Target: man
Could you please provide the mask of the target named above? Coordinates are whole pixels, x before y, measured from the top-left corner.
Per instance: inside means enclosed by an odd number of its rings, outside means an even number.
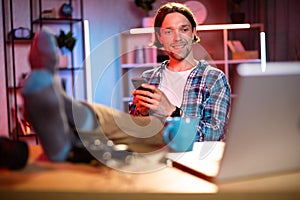
[[[44,30],[35,34],[29,57],[32,71],[26,82],[22,92],[29,119],[40,139],[44,150],[49,159],[56,162],[68,160],[76,162],[89,162],[94,157],[103,162],[107,163],[112,159],[130,160],[133,152],[147,153],[157,151],[165,145],[162,137],[162,133],[164,124],[162,119],[152,115],[143,117],[130,115],[101,105],[91,105],[71,99],[65,95],[56,79],[57,52],[55,39],[53,35]],[[200,141],[207,140],[222,140],[227,122],[230,99],[230,89],[222,72],[194,59],[191,52],[192,44],[197,40],[195,28],[196,24],[190,11],[181,4],[167,4],[173,12],[163,14],[164,6],[158,11],[155,22],[157,27],[156,32],[157,43],[161,43],[169,54],[171,60],[164,62],[160,69],[152,72],[145,72],[144,77],[154,72],[154,76],[148,78],[150,84],[142,85],[153,92],[133,90],[135,113],[146,115],[153,111],[160,117],[176,116],[183,115],[200,117],[198,132]],[[172,83],[165,82],[170,78],[163,78],[175,72],[187,78],[180,80],[182,88],[175,92],[181,91],[184,103],[179,110],[181,99],[171,98],[167,90]],[[117,144],[127,144],[131,151],[120,151]],[[167,70],[171,71],[167,73],[156,74]],[[186,92],[182,92],[184,84]],[[189,14],[188,18],[183,13]],[[88,148],[86,152],[83,147]]]
[[[167,3],[160,8],[156,14],[154,23],[155,29],[155,40],[154,44],[159,48],[163,48],[169,56],[169,60],[162,63],[160,67],[144,72],[141,76],[146,79],[149,84],[144,84],[143,87],[153,92],[138,90],[133,91],[134,98],[133,103],[130,108],[130,113],[133,115],[145,116],[152,112],[155,115],[163,117],[174,116],[195,116],[199,118],[198,133],[197,141],[215,141],[224,140],[227,122],[228,122],[230,105],[230,87],[223,72],[210,66],[206,61],[197,61],[193,56],[192,48],[193,44],[199,41],[196,30],[197,24],[193,15],[189,9],[183,5],[178,3]]]

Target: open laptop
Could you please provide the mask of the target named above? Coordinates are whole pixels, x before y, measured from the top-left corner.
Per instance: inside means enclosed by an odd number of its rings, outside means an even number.
[[[196,143],[192,152],[179,154],[171,152],[168,156],[175,166],[199,176],[215,182],[229,181],[233,180],[250,178],[288,172],[300,169],[300,87],[300,62],[279,62],[277,63],[267,63],[265,72],[263,72],[260,64],[242,64],[237,68],[238,76],[235,86],[236,98],[234,98],[229,125],[229,132],[227,138],[226,143],[211,142],[205,143]]]

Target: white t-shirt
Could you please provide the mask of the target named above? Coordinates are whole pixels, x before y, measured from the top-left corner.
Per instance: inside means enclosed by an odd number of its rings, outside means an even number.
[[[182,103],[183,93],[184,88],[188,77],[191,72],[194,68],[191,69],[186,71],[176,72],[172,71],[167,68],[163,71],[162,77],[162,81],[159,87],[160,90],[163,91],[168,98],[170,102],[174,105],[178,107],[180,107]]]

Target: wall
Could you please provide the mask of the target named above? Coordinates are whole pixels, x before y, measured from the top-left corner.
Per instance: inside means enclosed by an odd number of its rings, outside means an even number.
[[[119,48],[119,34],[132,28],[137,27],[141,27],[141,20],[144,15],[142,11],[134,5],[133,0],[113,0],[109,1],[99,0],[90,0],[85,3],[85,16],[89,21],[90,25],[92,78],[92,83],[93,101],[99,103],[121,109],[122,105],[121,100],[121,88],[116,86],[120,78],[120,70],[119,66],[120,61]],[[219,1],[218,4],[213,4],[208,0],[203,0],[202,3],[207,7],[208,13],[208,17],[204,24],[215,23],[226,23],[226,1]],[[215,43],[215,37],[223,37],[217,35],[221,33],[212,33],[203,40],[203,45],[211,44]],[[150,12],[150,16],[154,16],[156,9],[167,1],[156,1],[154,5],[154,9]],[[209,51],[215,53],[216,55],[222,53],[222,44],[215,44],[221,46],[215,46],[215,50],[210,49]],[[186,2],[184,1],[176,1],[179,2]]]
[[[89,20],[90,26],[91,61],[92,67],[92,81],[93,101],[118,108],[121,108],[121,90],[115,86],[120,77],[119,60],[119,34],[122,32],[134,27],[140,27],[143,14],[141,10],[134,5],[134,0],[84,0],[84,17]],[[225,0],[219,1],[201,0],[208,10],[208,16],[204,24],[230,23],[227,15],[227,1]],[[5,79],[4,72],[5,68],[3,58],[4,58],[2,46],[3,42],[2,19],[0,25],[1,25],[0,40],[1,47],[0,52],[0,89],[1,87],[0,100],[1,103],[0,108],[1,113],[0,118],[0,127],[4,127],[0,133],[0,134],[7,134],[6,103]],[[217,33],[206,36],[200,34],[201,40],[201,44],[205,46],[208,44],[213,48],[207,49],[213,55],[218,57],[220,49],[218,45],[223,45],[216,42],[216,37],[220,37]],[[168,1],[162,0],[157,0],[154,5],[154,9],[150,14],[154,16],[154,12],[159,6]],[[252,0],[244,0],[244,7],[250,6],[247,4]],[[15,0],[13,1],[26,2],[23,0]],[[253,14],[251,12],[248,18],[251,18]],[[184,0],[180,0],[176,2],[185,2]],[[251,6],[253,12],[255,6]],[[56,2],[60,0],[52,0]],[[259,0],[255,2],[258,4]],[[1,10],[1,17],[2,15],[2,8]]]
[[[85,18],[89,20],[90,28],[91,57],[92,75],[92,82],[93,102],[99,103],[121,109],[121,104],[119,100],[121,97],[121,92],[120,88],[115,88],[115,84],[118,80],[120,76],[119,61],[119,34],[123,31],[127,31],[130,27],[139,25],[139,19],[134,12],[131,11],[135,9],[133,1],[123,0],[124,1],[115,0],[107,1],[91,0],[87,1],[89,2],[85,2],[84,8]]]
[[[91,59],[92,71],[92,81],[93,101],[99,103],[121,109],[121,89],[116,87],[115,86],[120,77],[119,58],[119,34],[122,32],[134,27],[141,27],[141,20],[144,15],[142,11],[136,7],[133,0],[89,0],[84,2],[84,17],[89,20],[90,28]],[[204,24],[215,23],[226,23],[226,1],[218,1],[218,4],[208,0],[203,0],[202,2],[207,8],[208,12],[208,16]],[[0,52],[0,63],[2,67],[0,69],[0,86],[1,90],[0,97],[1,102],[0,109],[2,114],[0,117],[0,126],[4,127],[0,135],[7,135],[8,132],[7,127],[5,79],[5,73],[3,49],[1,47]],[[156,1],[154,8],[151,13],[152,17],[159,6],[168,1]],[[214,41],[214,35],[211,35],[205,42]],[[3,43],[3,30],[0,33],[0,39],[2,45]],[[21,0],[13,0],[18,3],[24,3],[27,1]],[[19,17],[21,19],[29,21],[29,19]],[[17,18],[19,13],[14,13]],[[2,8],[0,12],[2,17]],[[56,3],[61,1],[55,0]],[[9,0],[1,0],[5,2]],[[184,0],[177,2],[185,2]],[[0,27],[2,28],[2,22]]]
[[[284,1],[276,0],[265,0],[266,4],[265,11],[265,17],[268,23],[266,23],[266,28],[268,31],[267,35],[268,45],[268,59],[275,61],[282,61],[289,60],[293,61],[297,60],[300,61],[300,31],[299,24],[300,14],[299,10],[300,6],[300,1],[296,0],[288,0]]]
[[[93,98],[95,102],[102,103],[106,105],[112,105],[118,109],[120,106],[120,90],[114,87],[120,76],[119,66],[118,43],[118,34],[133,27],[140,27],[143,14],[140,10],[136,8],[132,0],[84,0],[84,16],[90,23],[92,62],[93,88]],[[300,60],[300,44],[299,40],[300,30],[298,25],[300,1],[296,0],[243,0],[242,7],[246,13],[246,20],[250,22],[265,22],[267,38],[267,51],[268,61]],[[0,107],[1,114],[0,119],[1,135],[7,135],[7,120],[5,75],[4,56],[3,50],[2,1],[9,1],[7,0],[1,0],[0,11],[1,18],[0,23]],[[208,17],[204,24],[223,23],[228,23],[229,20],[226,14],[227,10],[226,6],[229,0],[216,1],[208,0],[200,0],[207,7],[208,13]],[[210,35],[209,38],[202,41],[203,46],[207,42],[212,43],[217,36]],[[160,6],[166,0],[158,0],[154,5],[154,10]],[[215,46],[211,49],[207,49],[212,53],[218,55],[215,51],[218,51],[218,46]],[[18,16],[18,13],[14,13],[19,20],[30,20]],[[23,4],[25,0],[13,0]],[[25,65],[28,62],[24,60]]]
[[[299,10],[300,6],[300,1],[296,0],[288,0],[284,1],[280,0],[243,0],[241,4],[241,10],[246,13],[246,22],[255,23],[264,23],[266,35],[267,45],[267,61],[300,61],[300,31],[299,24],[300,14]],[[248,38],[243,38],[248,47],[253,47],[254,41]],[[231,0],[227,0],[229,5]]]
[[[0,136],[5,135],[7,135],[8,131],[7,113],[6,100],[6,87],[5,80],[6,82],[5,74],[4,55],[3,46],[4,48],[3,41],[3,21],[1,16],[0,25],[0,48],[1,46],[0,53],[0,113],[1,111],[0,120],[0,125],[1,129]],[[0,9],[0,13],[2,17],[2,4],[1,2]]]

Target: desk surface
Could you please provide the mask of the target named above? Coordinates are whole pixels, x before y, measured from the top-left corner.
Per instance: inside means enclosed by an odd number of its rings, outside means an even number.
[[[172,167],[164,167],[154,172],[149,173],[133,174],[125,173],[102,166],[95,167],[83,164],[61,163],[51,163],[41,158],[42,152],[40,146],[30,146],[30,158],[27,166],[22,171],[14,171],[0,170],[0,196],[27,199],[37,198],[50,199],[57,197],[63,197],[66,199],[83,199],[85,195],[86,197],[98,199],[102,197],[113,199],[117,199],[126,196],[147,199],[152,199],[155,194],[159,199],[179,198],[178,194],[185,195],[192,199],[197,197],[200,193],[208,199],[215,195],[205,195],[204,193],[214,193],[223,197],[232,199],[232,195],[237,196],[244,192],[251,193],[249,199],[253,195],[272,195],[268,197],[276,198],[289,197],[293,198],[299,196],[300,188],[300,173],[282,174],[277,176],[267,177],[263,177],[255,179],[229,183],[224,183],[217,185],[199,178],[176,168]]]

